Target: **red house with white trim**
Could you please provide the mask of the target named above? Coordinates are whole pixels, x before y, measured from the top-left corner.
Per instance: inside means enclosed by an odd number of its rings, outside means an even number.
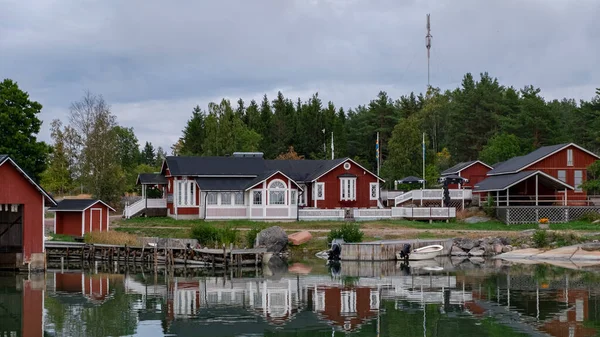
[[[34,269],[45,269],[44,240],[44,209],[47,205],[52,206],[56,205],[55,200],[35,182],[7,155],[0,155],[0,268],[15,269],[22,268],[28,265]]]
[[[587,205],[587,194],[580,186],[587,178],[587,169],[591,164],[600,159],[598,155],[584,148],[573,143],[567,143],[542,147],[526,155],[512,158],[504,162],[496,164],[493,169],[488,172],[486,179],[475,185],[475,192],[487,192],[496,198],[499,206],[517,205],[521,206],[554,205],[583,206]]]
[[[54,222],[54,233],[75,236],[83,236],[87,233],[94,231],[109,231],[109,211],[116,212],[112,207],[100,200],[90,199],[64,199],[55,206],[48,210],[55,213]]]
[[[144,198],[136,203],[126,207],[125,216],[130,217],[142,213],[149,208],[166,208],[168,216],[178,219],[240,219],[275,220],[298,219],[300,208],[310,208],[319,210],[381,207],[379,200],[379,177],[349,158],[330,160],[265,160],[260,153],[236,153],[230,157],[167,157],[163,163],[160,174],[143,174],[138,177],[138,183],[142,185],[144,197],[149,186],[162,190],[162,199],[152,199]]]

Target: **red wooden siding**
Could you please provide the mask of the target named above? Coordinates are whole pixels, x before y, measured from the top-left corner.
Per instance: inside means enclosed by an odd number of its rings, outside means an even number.
[[[24,262],[29,262],[32,253],[43,253],[44,222],[43,215],[43,196],[36,187],[13,166],[7,160],[0,168],[0,204],[23,204],[23,258]]]
[[[44,336],[44,332],[42,323],[43,321],[43,300],[44,296],[43,292],[43,288],[38,288],[33,286],[33,282],[29,280],[25,280],[23,286],[22,322],[22,332],[21,336],[34,337],[40,337]]]
[[[553,177],[558,179],[558,170],[564,170],[566,174],[566,183],[574,187],[574,177],[575,171],[582,171],[583,181],[585,181],[587,177],[587,167],[597,160],[597,158],[574,146],[570,146],[530,166],[524,169],[527,170],[539,170],[552,176]],[[587,199],[587,195],[584,191],[578,192],[569,190],[567,193],[567,197],[570,205],[575,205],[581,203]],[[573,166],[567,166],[567,149],[573,149]],[[565,194],[561,191],[555,195],[562,197]]]
[[[469,180],[468,183],[463,184],[463,188],[473,189],[475,185],[485,179],[487,174],[491,170],[488,167],[478,162],[474,164],[461,171],[460,171],[458,175]],[[449,189],[457,189],[459,188],[457,184],[449,184]]]
[[[196,196],[196,207],[176,207],[175,205],[177,197],[174,192],[175,182],[174,177],[167,177],[167,194],[172,194],[173,197],[172,202],[167,202],[167,207],[169,214],[173,215],[177,214],[182,215],[197,215],[200,211],[199,207],[203,201],[201,198],[201,192],[197,184],[194,185]],[[186,179],[186,177],[177,177],[177,181],[181,180]],[[166,174],[171,174],[167,169]],[[191,176],[188,180],[194,180]]]
[[[82,219],[81,212],[55,212],[56,220],[56,234],[60,234],[76,236],[82,236],[81,227]]]
[[[108,222],[107,215],[109,211],[109,208],[101,202],[97,202],[89,208],[84,211],[60,211],[56,212],[56,233],[75,236],[82,236],[81,228],[83,223],[84,234],[92,231],[104,231],[108,230]]]
[[[349,170],[345,170],[342,163],[332,170],[317,180],[317,182],[325,182],[325,200],[317,200],[317,208],[322,208],[326,209],[350,207],[355,208],[368,208],[377,206],[377,200],[370,200],[370,188],[369,184],[377,182],[377,178],[351,161],[345,161],[350,162],[351,166]],[[348,173],[356,175],[356,201],[340,201],[340,181],[339,176]],[[307,206],[314,206],[313,202]]]

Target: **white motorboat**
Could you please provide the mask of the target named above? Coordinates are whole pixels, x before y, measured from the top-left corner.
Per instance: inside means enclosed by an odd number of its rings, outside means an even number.
[[[443,245],[431,245],[427,246],[413,250],[409,255],[409,260],[425,260],[432,259],[436,257],[440,254],[443,249]],[[401,256],[399,251],[396,255],[398,260],[402,260]]]

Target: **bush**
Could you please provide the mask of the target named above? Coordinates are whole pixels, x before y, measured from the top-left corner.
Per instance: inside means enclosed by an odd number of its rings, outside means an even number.
[[[597,220],[600,220],[600,213],[594,212],[587,212],[583,214],[578,220],[588,222],[593,222]]]
[[[259,225],[250,229],[246,234],[246,246],[249,248],[253,248],[256,241],[256,239],[257,235],[266,227],[263,225]]]
[[[211,246],[216,245],[220,246],[224,244],[236,243],[238,238],[239,231],[233,227],[217,228],[207,223],[200,223],[192,227],[191,238],[198,240],[199,243],[204,246]]]
[[[341,238],[346,242],[361,242],[363,238],[364,234],[360,229],[360,225],[353,223],[345,223],[338,229],[332,229],[328,235],[328,243],[330,243],[334,240],[332,239]]]
[[[548,244],[548,239],[547,234],[545,230],[536,230],[532,237],[533,242],[536,247],[538,248],[542,248],[547,246]]]
[[[496,203],[494,198],[490,196],[483,205],[483,209],[487,216],[493,218],[497,217],[496,216]]]

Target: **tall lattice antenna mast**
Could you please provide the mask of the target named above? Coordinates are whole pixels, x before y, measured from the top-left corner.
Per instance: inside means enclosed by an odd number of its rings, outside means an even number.
[[[426,38],[427,58],[428,72],[428,80],[427,84],[429,89],[430,83],[430,53],[432,36],[430,30],[431,30],[430,21],[430,14],[427,14],[426,17],[427,21],[426,26],[427,33]]]

